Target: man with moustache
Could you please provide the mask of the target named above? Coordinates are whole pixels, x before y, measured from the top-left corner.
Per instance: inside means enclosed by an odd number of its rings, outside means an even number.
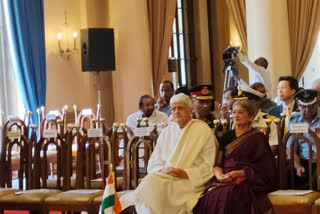
[[[127,127],[128,127],[133,130],[138,127],[138,118],[148,118],[149,127],[153,125],[157,125],[163,123],[168,123],[168,117],[165,113],[155,110],[155,106],[154,108],[155,103],[154,99],[150,96],[149,95],[145,95],[140,97],[139,104],[139,111],[136,112],[130,115],[127,119]],[[144,123],[144,121],[141,122]]]

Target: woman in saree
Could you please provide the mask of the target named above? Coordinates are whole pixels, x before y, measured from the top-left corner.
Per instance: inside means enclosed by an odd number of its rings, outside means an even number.
[[[233,106],[233,121],[236,128],[221,136],[219,143],[219,154],[214,169],[215,178],[203,196],[199,200],[197,205],[194,210],[194,214],[231,214],[235,213],[239,214],[262,213],[266,213],[271,210],[272,206],[268,198],[267,194],[275,189],[276,185],[276,180],[275,161],[266,137],[263,133],[251,127],[251,122],[255,115],[255,105],[245,100],[235,102]]]

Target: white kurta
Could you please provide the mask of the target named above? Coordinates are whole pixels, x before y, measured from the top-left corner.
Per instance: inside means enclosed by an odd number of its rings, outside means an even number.
[[[165,113],[155,110],[154,110],[152,114],[149,118],[148,124],[149,122],[149,127],[151,127],[153,128],[155,124],[159,127],[161,127],[161,124],[164,123],[168,124],[168,117]],[[142,116],[143,112],[139,111],[132,114],[127,118],[127,122],[126,123],[129,128],[133,130],[138,127],[137,126],[138,122],[137,123],[137,118]],[[144,123],[144,121],[141,122]]]
[[[157,144],[149,161],[148,168],[148,174],[143,180],[134,192],[136,199],[135,203],[137,211],[143,212],[143,214],[149,213],[166,214],[191,213],[205,187],[204,186],[213,175],[213,167],[216,155],[217,145],[217,141],[208,125],[200,120],[191,120],[183,130],[175,123],[173,123],[162,131],[158,139]],[[180,179],[158,172],[165,167],[173,167],[185,170],[188,175],[189,179]]]

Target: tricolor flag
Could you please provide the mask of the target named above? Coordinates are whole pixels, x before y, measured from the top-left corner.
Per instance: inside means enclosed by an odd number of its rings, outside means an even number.
[[[111,172],[108,177],[106,186],[104,191],[102,203],[100,209],[99,214],[119,214],[121,211],[122,210],[120,201],[119,200],[118,196],[115,190],[114,175],[114,174],[115,173]]]

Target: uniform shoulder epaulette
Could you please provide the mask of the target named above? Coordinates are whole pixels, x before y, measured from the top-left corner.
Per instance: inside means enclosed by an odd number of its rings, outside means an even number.
[[[263,118],[266,119],[273,121],[273,120],[277,119],[277,117],[264,113]]]
[[[272,121],[273,121],[278,118],[276,117],[271,115],[267,115],[266,118],[267,119],[271,120]]]

